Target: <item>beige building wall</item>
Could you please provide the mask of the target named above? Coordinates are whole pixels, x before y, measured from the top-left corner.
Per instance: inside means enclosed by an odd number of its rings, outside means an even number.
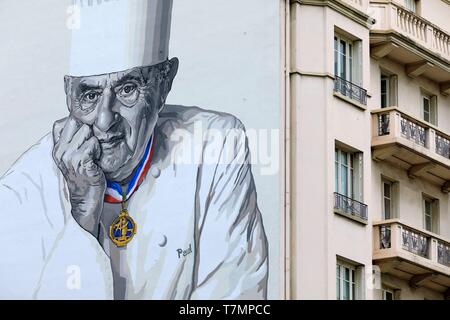
[[[295,147],[297,154],[297,188],[296,192],[297,214],[296,245],[298,249],[295,259],[298,274],[295,280],[295,288],[292,294],[295,299],[334,299],[336,295],[336,259],[339,257],[361,266],[361,282],[365,282],[371,272],[371,230],[368,226],[338,215],[334,214],[334,151],[336,143],[346,145],[363,152],[364,173],[363,184],[363,202],[370,201],[370,136],[360,134],[370,126],[370,115],[361,107],[348,102],[343,98],[333,94],[333,70],[334,30],[339,29],[367,43],[369,34],[368,28],[345,17],[328,7],[294,3],[291,7],[293,26],[291,33],[292,44],[291,85],[296,112],[294,120],[297,127],[297,142]],[[363,46],[362,55],[363,70],[370,70],[369,48]],[[358,293],[360,299],[371,299],[372,293],[364,288]],[[369,72],[363,72],[362,79],[363,85],[368,85],[370,79]]]
[[[374,160],[373,139],[378,129],[374,111],[381,108],[381,72],[397,75],[397,101],[394,107],[423,124],[422,92],[437,97],[438,122],[435,126],[425,124],[429,130],[450,134],[450,94],[443,92],[446,87],[443,79],[450,78],[450,62],[442,53],[449,55],[444,42],[435,47],[434,29],[445,35],[450,29],[450,5],[448,1],[429,0],[417,2],[418,11],[416,20],[425,23],[429,28],[426,42],[420,43],[400,29],[395,31],[404,39],[391,48],[389,44],[380,50],[374,46],[394,41],[388,38],[379,43],[374,29],[383,27],[386,34],[393,31],[386,26],[394,17],[381,16],[388,13],[379,9],[392,3],[386,0],[364,1],[355,0],[329,1],[310,0],[290,2],[291,63],[290,72],[292,144],[293,160],[292,167],[295,177],[292,188],[294,208],[292,219],[291,239],[295,254],[291,253],[291,299],[336,299],[336,259],[356,266],[358,280],[357,299],[383,299],[383,289],[392,291],[396,299],[442,299],[445,295],[441,288],[450,287],[450,268],[437,263],[435,245],[440,241],[450,241],[450,203],[448,193],[441,190],[442,185],[436,182],[443,177],[430,179],[427,175],[412,177],[405,168],[394,165],[392,161]],[[341,146],[348,150],[361,152],[363,156],[362,201],[368,206],[368,220],[364,223],[336,213],[334,209],[335,175],[335,145]],[[428,260],[401,249],[402,233],[391,237],[392,244],[393,256],[379,249],[379,224],[383,219],[383,204],[382,181],[385,178],[395,182],[395,214],[392,229],[404,230],[408,227],[430,238],[430,256]],[[334,32],[359,42],[360,61],[354,62],[361,70],[361,75],[356,84],[367,90],[367,106],[334,91]],[[423,195],[439,200],[438,227],[436,234],[424,231]],[[419,56],[434,63],[426,72],[415,76],[408,75],[411,62]],[[411,149],[399,148],[408,155],[426,158],[419,147]],[[395,268],[404,266],[412,272],[410,280]],[[437,158],[439,167],[447,165],[446,159]],[[404,8],[406,4],[404,0],[392,1]],[[371,18],[380,18],[376,23],[374,28]]]

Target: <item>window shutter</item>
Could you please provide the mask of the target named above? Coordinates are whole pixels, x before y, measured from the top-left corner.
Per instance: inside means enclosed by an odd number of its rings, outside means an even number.
[[[438,114],[437,101],[437,97],[438,96],[434,95],[432,96],[431,97],[431,110],[432,114],[431,121],[434,125],[438,125]]]
[[[363,79],[362,70],[363,72],[362,55],[363,52],[362,47],[362,41],[358,41],[360,40],[354,42],[354,46],[353,69],[353,82],[358,85],[358,86],[363,87]]]
[[[392,106],[398,106],[398,76],[396,75],[391,75],[389,78],[389,87],[390,85],[389,92],[389,105]]]
[[[363,153],[357,153],[357,162],[358,172],[357,176],[358,180],[357,187],[358,185],[358,191],[359,201],[363,202],[364,198],[363,197]]]

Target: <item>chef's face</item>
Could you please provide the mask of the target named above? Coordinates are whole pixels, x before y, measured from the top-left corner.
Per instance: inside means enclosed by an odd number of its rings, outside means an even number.
[[[120,72],[92,76],[78,77],[65,76],[65,85],[68,107],[71,115],[83,123],[91,126],[93,133],[99,140],[102,152],[98,164],[108,179],[116,181],[124,180],[130,175],[141,159],[154,128],[160,111],[164,105],[166,97],[169,92],[178,67],[178,59],[174,59],[152,66],[135,68]]]

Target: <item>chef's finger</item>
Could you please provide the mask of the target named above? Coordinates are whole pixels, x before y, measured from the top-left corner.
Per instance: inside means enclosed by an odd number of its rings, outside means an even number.
[[[72,153],[70,152],[77,150],[72,148],[71,148],[69,144],[72,139],[74,135],[82,125],[79,121],[69,117],[63,129],[57,144],[55,146],[53,154],[54,159],[58,163],[62,161],[64,156],[67,152]]]
[[[67,148],[74,150],[78,150],[83,144],[93,136],[93,132],[90,126],[89,126],[85,124],[81,126],[81,127],[73,136],[70,143],[68,144]]]
[[[80,166],[81,172],[82,172],[91,177],[97,176],[97,175],[101,174],[101,168],[96,164],[96,160],[100,159],[101,154],[101,150],[99,142],[97,138],[92,137],[84,143],[78,151],[80,153],[82,153],[82,157]]]
[[[95,161],[99,160],[101,156],[101,149],[100,144],[98,140],[95,136],[91,136],[80,148],[79,151],[83,153],[85,157],[84,158],[86,162],[88,159],[92,159]]]
[[[65,144],[70,143],[70,142],[75,134],[83,124],[78,120],[70,116],[68,119],[60,136],[59,141],[60,144]]]
[[[54,144],[57,144],[59,140],[61,134],[68,119],[68,117],[65,117],[65,118],[58,120],[54,123],[52,132],[53,134],[53,140]]]

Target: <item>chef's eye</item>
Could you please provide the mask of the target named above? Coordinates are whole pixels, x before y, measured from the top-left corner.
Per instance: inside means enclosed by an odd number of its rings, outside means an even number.
[[[90,93],[86,96],[89,101],[93,101],[94,100],[98,97],[98,94],[96,93]]]
[[[94,107],[98,101],[100,97],[100,93],[96,91],[89,91],[85,93],[84,93],[81,98],[80,105],[82,110],[85,111],[89,110]]]
[[[126,96],[131,94],[137,89],[137,85],[133,83],[128,83],[124,85],[119,92],[120,95],[122,96]]]
[[[132,82],[128,82],[123,85],[120,88],[117,93],[118,98],[124,105],[129,107],[133,106],[136,102],[139,96],[139,92],[137,83]]]

